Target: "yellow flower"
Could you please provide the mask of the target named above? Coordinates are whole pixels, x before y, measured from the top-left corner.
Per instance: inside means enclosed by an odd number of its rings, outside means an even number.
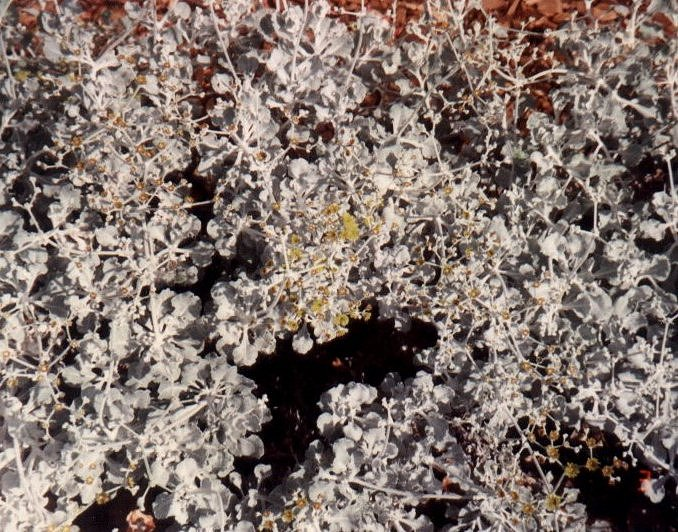
[[[551,493],[546,496],[545,506],[547,510],[552,511],[556,511],[560,506],[562,498],[554,493]]]
[[[306,498],[302,496],[299,496],[295,501],[295,506],[298,508],[304,508],[307,504],[308,502]]]
[[[330,215],[334,214],[339,211],[339,205],[335,203],[333,203],[329,205],[323,210],[323,214],[328,215]]]
[[[294,319],[290,318],[284,318],[282,324],[285,329],[291,332],[297,332],[300,326],[299,322]]]
[[[324,311],[327,302],[323,299],[316,299],[314,300],[313,300],[310,306],[311,311],[315,314],[319,314]]]
[[[349,321],[349,316],[345,314],[341,313],[343,314],[339,314],[334,317],[334,324],[340,327],[345,327],[348,325]]]
[[[586,463],[586,468],[590,471],[594,471],[598,469],[600,465],[599,461],[595,458],[589,458]]]
[[[291,262],[296,262],[300,260],[303,256],[303,253],[301,249],[297,247],[291,247],[289,251],[289,258]]]
[[[564,470],[564,473],[566,477],[571,478],[575,478],[578,476],[579,472],[579,466],[575,464],[570,462],[566,466]]]
[[[525,503],[522,507],[522,512],[528,515],[530,515],[534,514],[535,510],[535,508],[533,504],[529,503]]]
[[[356,241],[360,236],[360,231],[357,223],[355,218],[349,213],[346,212],[342,214],[342,222],[343,228],[341,234],[342,238],[349,241]]]

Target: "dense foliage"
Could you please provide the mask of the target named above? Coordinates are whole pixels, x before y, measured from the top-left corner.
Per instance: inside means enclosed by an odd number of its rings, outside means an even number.
[[[323,0],[281,10],[252,8],[250,0],[175,3],[158,13],[156,2],[124,3],[124,17],[94,23],[83,19],[80,3],[67,1],[37,13],[34,28],[21,23],[19,8],[5,1],[1,18],[0,236],[0,520],[8,530],[65,530],[89,505],[105,503],[126,489],[143,501],[148,492],[158,493],[147,511],[181,529],[426,530],[435,526],[422,508],[428,500],[441,503],[450,530],[583,530],[587,516],[574,482],[582,472],[595,472],[612,482],[639,460],[653,472],[642,488],[658,504],[676,484],[678,445],[675,344],[678,197],[674,185],[678,70],[675,39],[665,39],[652,14],[669,9],[659,1],[632,12],[625,26],[602,26],[584,17],[551,32],[547,65],[530,46],[531,33],[499,26],[476,1],[428,1],[422,20],[410,23],[408,37],[394,41],[391,25],[367,10],[346,26]],[[286,337],[300,355],[347,333],[353,323],[376,315],[406,332],[414,318],[436,325],[437,343],[417,354],[420,371],[413,379],[390,373],[379,387],[353,381],[327,390],[319,399],[318,436],[296,468],[272,490],[261,487],[270,473],[259,433],[271,417],[266,398],[241,371],[273,353]],[[531,86],[550,80],[552,113],[538,111]],[[605,462],[603,434],[615,435],[624,451]],[[246,476],[237,466],[242,458],[258,462]]]

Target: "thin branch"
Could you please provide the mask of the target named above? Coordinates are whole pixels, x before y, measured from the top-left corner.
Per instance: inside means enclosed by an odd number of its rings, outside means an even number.
[[[405,498],[406,499],[412,501],[437,500],[460,501],[473,499],[473,497],[455,494],[435,493],[415,493],[376,485],[354,477],[347,480],[348,484],[354,484],[375,491],[379,491],[387,494]]]

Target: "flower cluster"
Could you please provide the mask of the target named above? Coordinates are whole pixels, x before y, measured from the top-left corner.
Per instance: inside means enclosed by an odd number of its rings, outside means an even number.
[[[110,21],[85,17],[86,2],[35,0],[36,24],[27,27],[20,2],[0,7],[0,103],[0,521],[11,530],[68,530],[88,506],[106,503],[124,489],[136,494],[140,508],[187,530],[427,530],[436,526],[427,509],[436,503],[452,529],[583,529],[587,515],[572,481],[581,470],[602,471],[611,483],[627,464],[640,461],[654,472],[646,493],[658,503],[668,480],[678,481],[675,360],[678,197],[674,186],[678,76],[675,39],[668,39],[662,1],[634,10],[625,27],[601,27],[583,18],[552,33],[549,65],[535,72],[528,32],[505,29],[484,13],[482,2],[429,0],[421,19],[408,25],[407,38],[394,42],[388,21],[374,12],[347,13],[322,0],[255,8],[249,0],[189,2],[121,2]],[[373,313],[406,331],[414,318],[436,325],[438,344],[417,354],[421,371],[411,380],[391,374],[378,386],[354,382],[335,386],[319,398],[318,436],[297,468],[270,492],[262,487],[269,471],[260,429],[272,417],[261,389],[241,373],[289,338],[300,356],[349,332],[355,320],[370,320]],[[586,435],[592,429],[608,431],[626,447],[625,456],[600,464]],[[533,86],[549,82],[551,113],[535,110]],[[589,455],[581,464],[566,457],[588,445]]]

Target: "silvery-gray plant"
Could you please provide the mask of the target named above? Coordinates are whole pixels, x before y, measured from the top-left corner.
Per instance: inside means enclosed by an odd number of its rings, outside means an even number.
[[[634,13],[624,29],[573,21],[552,34],[558,50],[551,68],[532,76],[524,70],[525,41],[488,18],[484,26],[463,24],[478,2],[428,0],[423,19],[408,28],[415,38],[395,42],[387,20],[363,10],[349,29],[324,0],[278,10],[252,8],[250,1],[175,2],[158,15],[155,2],[127,3],[118,26],[82,22],[80,3],[67,1],[39,12],[35,29],[19,24],[19,6],[5,2],[1,11],[0,225],[0,521],[11,530],[66,530],[89,505],[106,503],[126,488],[142,503],[150,489],[159,489],[151,508],[156,518],[174,518],[177,529],[426,530],[434,526],[421,508],[428,500],[444,504],[451,529],[584,529],[586,514],[570,482],[583,465],[558,462],[573,430],[604,429],[621,440],[628,463],[641,459],[657,473],[644,492],[659,503],[668,478],[677,479],[675,319],[677,200],[674,184],[676,125],[676,43],[664,40],[651,15],[666,8],[660,1]],[[412,380],[389,375],[379,387],[350,382],[330,389],[319,399],[318,435],[302,463],[271,492],[260,487],[269,472],[259,431],[271,417],[265,398],[239,369],[273,353],[279,340],[289,337],[299,355],[348,332],[354,320],[369,320],[373,311],[405,331],[415,318],[436,324],[438,345],[417,354],[421,370]],[[532,106],[529,87],[546,79],[557,81],[551,93],[555,117],[535,111],[520,125],[520,112]],[[642,197],[634,180],[649,164],[664,184]],[[588,440],[591,470],[600,466],[614,483],[615,469],[595,462],[596,441]],[[260,461],[247,478],[234,463],[240,456]],[[548,427],[551,444],[544,447],[534,436]],[[538,472],[532,477],[521,466],[526,455]],[[562,475],[540,467],[544,463],[561,465]],[[218,277],[206,275],[215,264],[222,264]],[[378,90],[381,103],[363,105]]]

